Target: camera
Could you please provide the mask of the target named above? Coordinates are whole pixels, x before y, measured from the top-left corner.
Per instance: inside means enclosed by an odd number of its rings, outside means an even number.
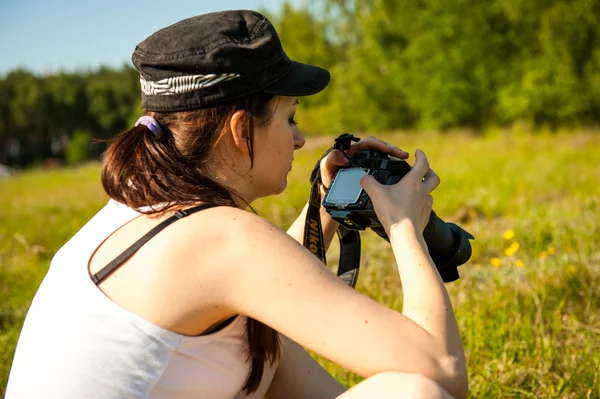
[[[363,150],[356,153],[349,161],[348,166],[340,169],[337,173],[322,203],[324,207],[331,217],[347,229],[352,230],[360,230],[371,229],[389,243],[389,239],[374,210],[372,202],[367,193],[362,188],[360,184],[361,178],[366,175],[371,175],[380,183],[386,185],[397,184],[412,168],[405,160],[390,159],[386,153],[376,150]],[[454,223],[447,223],[442,220],[432,211],[427,225],[423,233],[430,254],[444,282],[456,281],[459,277],[457,267],[467,262],[471,255],[470,239],[475,239],[472,235]],[[346,133],[337,138],[335,148],[343,151],[349,147],[352,141],[359,141],[354,136]]]

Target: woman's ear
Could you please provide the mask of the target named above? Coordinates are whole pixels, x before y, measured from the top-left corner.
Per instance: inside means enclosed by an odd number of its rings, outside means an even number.
[[[230,120],[230,130],[233,142],[236,148],[240,151],[245,154],[249,153],[248,145],[248,141],[246,125],[246,121],[248,116],[245,111],[239,110],[235,111]]]

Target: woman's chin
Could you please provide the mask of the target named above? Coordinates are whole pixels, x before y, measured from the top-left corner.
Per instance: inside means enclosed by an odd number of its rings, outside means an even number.
[[[278,189],[276,193],[276,195],[283,193],[287,186],[287,178],[288,177],[284,178],[282,183]]]
[[[277,195],[282,194],[287,186],[287,182],[286,180],[283,184],[278,187],[275,187],[269,190],[265,190],[257,199],[262,198],[264,198]]]
[[[280,188],[279,192],[276,194],[280,194],[284,192],[287,186],[287,179],[286,179]]]

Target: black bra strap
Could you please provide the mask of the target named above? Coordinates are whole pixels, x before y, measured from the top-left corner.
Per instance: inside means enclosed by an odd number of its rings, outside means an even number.
[[[165,220],[156,226],[137,241],[97,273],[91,276],[92,281],[97,285],[118,267],[128,259],[153,237],[169,225],[176,221],[199,211],[218,206],[214,204],[203,204],[192,208],[184,210],[179,210],[171,217]]]
[[[223,329],[229,325],[234,321],[237,316],[237,315],[229,318],[223,321],[218,322],[209,327],[208,329],[203,332],[200,336],[203,336],[211,334],[219,331]]]

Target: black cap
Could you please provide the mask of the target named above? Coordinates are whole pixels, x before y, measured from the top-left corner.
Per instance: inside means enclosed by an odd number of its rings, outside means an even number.
[[[142,107],[149,111],[179,111],[209,107],[237,98],[263,91],[277,95],[302,96],[314,94],[322,90],[328,85],[330,78],[329,72],[324,69],[290,60],[283,50],[280,40],[272,24],[257,11],[237,10],[205,14],[183,20],[156,32],[137,46],[132,56],[133,63],[139,72],[142,89]]]

